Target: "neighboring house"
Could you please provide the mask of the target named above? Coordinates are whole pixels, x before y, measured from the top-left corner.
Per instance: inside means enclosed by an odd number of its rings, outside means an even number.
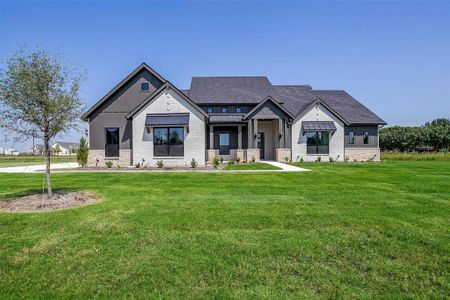
[[[12,148],[8,149],[5,149],[4,152],[5,155],[9,155],[18,156],[19,154],[20,153],[16,150]]]
[[[44,155],[44,145],[39,144],[35,144],[33,149],[32,152],[34,155]]]
[[[0,155],[4,155],[5,153],[5,151],[3,147],[0,147]]]
[[[51,146],[52,150],[52,154],[55,155],[63,156],[68,155],[75,155],[76,153],[77,148],[78,150],[79,144],[78,143],[66,142],[56,142]]]
[[[167,165],[187,166],[193,158],[202,165],[216,157],[222,157],[226,160],[234,160],[239,157],[243,161],[252,159],[285,161],[286,160],[327,161],[331,158],[336,161],[353,160],[380,160],[378,130],[380,125],[386,125],[384,121],[343,90],[313,90],[309,85],[274,85],[265,77],[193,77],[190,90],[180,90],[148,66],[143,63],[123,80],[83,115],[83,120],[89,122],[89,165],[102,164],[108,160],[113,160],[115,165],[128,166],[144,160],[146,164],[153,165],[160,159]]]

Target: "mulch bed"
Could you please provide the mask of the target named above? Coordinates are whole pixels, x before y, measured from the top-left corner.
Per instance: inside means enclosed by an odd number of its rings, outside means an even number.
[[[98,199],[92,195],[87,193],[73,192],[55,192],[52,198],[47,198],[47,194],[35,194],[4,200],[6,201],[0,201],[0,211],[7,212],[41,212],[66,209],[83,206],[98,202]]]

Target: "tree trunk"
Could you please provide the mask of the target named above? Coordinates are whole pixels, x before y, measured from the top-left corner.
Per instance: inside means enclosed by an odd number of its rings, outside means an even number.
[[[45,136],[44,141],[45,154],[46,172],[46,176],[47,190],[47,194],[48,198],[51,198],[53,196],[51,184],[50,171],[50,157],[49,138]]]

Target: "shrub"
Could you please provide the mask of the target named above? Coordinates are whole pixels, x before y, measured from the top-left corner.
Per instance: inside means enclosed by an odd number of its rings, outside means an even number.
[[[347,162],[349,161],[349,157],[347,156],[344,157],[344,162],[348,163]]]
[[[382,160],[410,160],[419,161],[423,160],[430,161],[450,161],[450,152],[432,153],[399,153],[393,152],[395,153],[382,152],[381,155]]]
[[[140,168],[141,164],[139,162],[135,164],[136,169],[137,168]]]
[[[318,157],[317,158],[315,162],[321,162],[321,157],[320,156]]]
[[[289,158],[286,156],[284,159],[287,164],[289,162]]]
[[[163,168],[164,166],[164,162],[161,160],[157,161],[156,164],[157,168]]]
[[[214,157],[212,164],[214,168],[218,168],[220,160],[218,159],[220,158]]]
[[[89,151],[87,143],[85,138],[81,137],[80,141],[80,145],[77,151],[76,152],[77,160],[78,164],[82,167],[84,167],[87,165],[88,157],[88,151]]]
[[[224,160],[223,157],[220,157],[220,161],[222,164]]]
[[[257,160],[255,158],[253,155],[252,158],[250,162],[253,163]]]
[[[191,161],[190,165],[191,163],[191,168],[196,168],[198,166],[198,162],[193,158],[192,159]]]
[[[236,159],[236,163],[239,164],[240,162],[240,157],[237,157]]]
[[[304,162],[303,156],[302,158],[301,156],[299,162],[302,163]]]
[[[106,161],[105,164],[107,168],[111,168],[113,166],[113,162],[111,161]]]
[[[230,166],[235,164],[234,161],[229,161],[228,164]]]
[[[332,163],[334,162],[334,159],[331,157],[329,157],[329,162]]]

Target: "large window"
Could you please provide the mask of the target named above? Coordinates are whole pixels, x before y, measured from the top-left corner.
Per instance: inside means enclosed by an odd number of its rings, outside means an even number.
[[[354,132],[352,131],[350,132],[349,133],[349,144],[354,144]]]
[[[119,128],[105,128],[105,142],[106,140],[105,147],[105,157],[119,157]]]
[[[154,156],[158,157],[169,156],[184,156],[184,129],[181,127],[172,127],[170,128],[154,128]]]
[[[230,153],[230,134],[228,133],[220,133],[219,136],[219,155],[229,155]]]
[[[321,131],[317,132],[308,132],[306,133],[307,141],[307,154],[328,154],[329,152],[329,132]]]
[[[369,133],[368,131],[364,131],[363,134],[363,144],[369,144]]]

